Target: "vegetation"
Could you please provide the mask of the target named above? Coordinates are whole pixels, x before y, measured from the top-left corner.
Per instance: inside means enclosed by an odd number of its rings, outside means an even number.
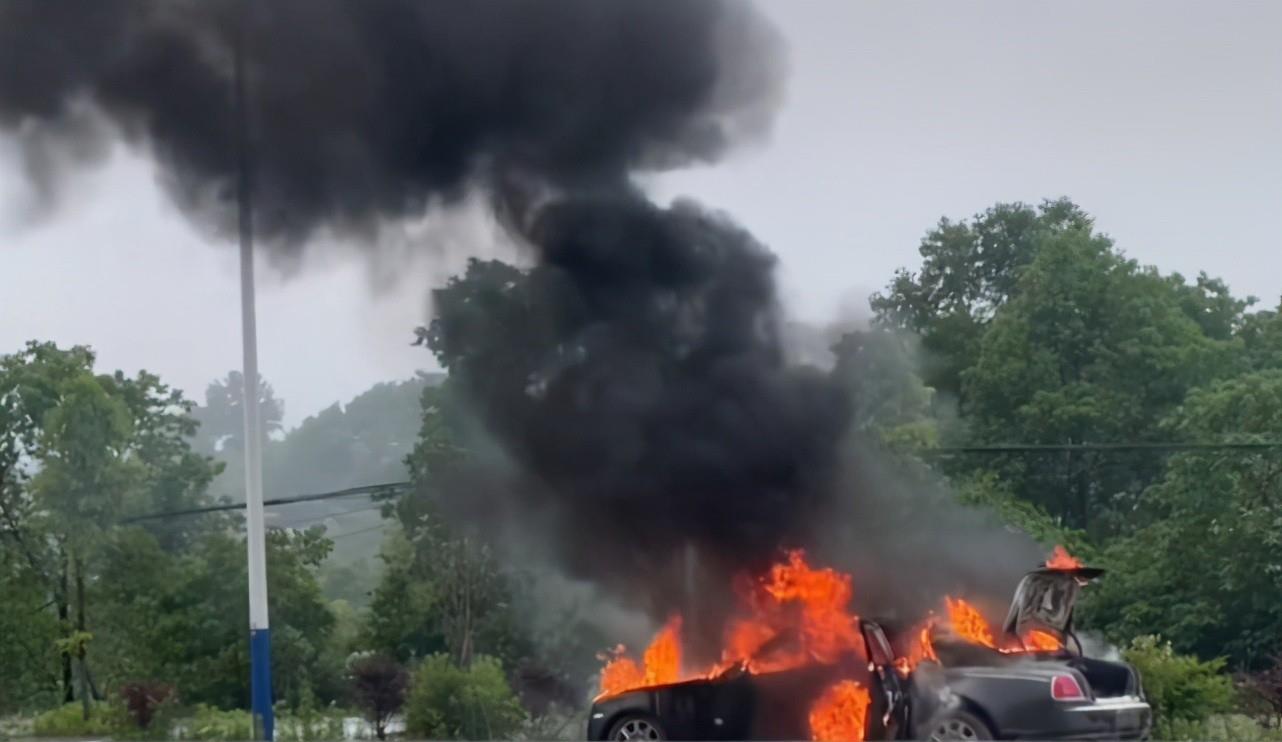
[[[873,324],[836,339],[831,370],[854,402],[853,433],[949,480],[956,497],[1047,543],[1060,543],[1111,571],[1088,595],[1079,620],[1114,641],[1141,668],[1164,738],[1262,738],[1282,731],[1282,457],[1276,449],[1221,446],[1282,442],[1282,306],[1262,309],[1206,274],[1190,280],[1130,260],[1070,201],[999,205],[967,220],[943,220],[921,240],[921,266],[900,270],[872,301]],[[137,515],[194,508],[241,496],[244,382],[234,372],[211,384],[199,407],[146,371],[133,376],[98,369],[91,349],[33,342],[0,360],[0,646],[0,714],[31,713],[34,734],[63,736],[165,736],[213,740],[249,738],[245,546],[239,518],[219,514],[131,521]],[[271,608],[278,673],[281,738],[305,740],[336,734],[341,715],[365,715],[380,739],[401,712],[411,735],[471,739],[573,733],[599,650],[609,645],[568,606],[564,615],[531,608],[533,576],[499,559],[487,543],[446,523],[439,511],[440,484],[481,455],[461,444],[456,388],[438,377],[422,376],[373,389],[284,430],[282,402],[262,383],[267,492],[278,496],[409,479],[413,489],[397,500],[334,500],[280,509],[268,541]],[[530,273],[493,261],[476,263],[437,296],[476,347],[445,347],[438,326],[422,338],[444,361],[490,364],[519,373],[547,330]],[[958,454],[957,450],[1013,443],[1060,448]]]

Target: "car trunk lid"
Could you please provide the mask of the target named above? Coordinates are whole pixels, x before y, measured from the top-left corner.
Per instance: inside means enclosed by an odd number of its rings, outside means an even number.
[[[1026,574],[1017,587],[1003,630],[1008,634],[1018,637],[1024,637],[1035,631],[1045,632],[1064,642],[1071,631],[1073,610],[1082,586],[1103,574],[1103,569],[1080,567],[1062,569],[1045,567]]]

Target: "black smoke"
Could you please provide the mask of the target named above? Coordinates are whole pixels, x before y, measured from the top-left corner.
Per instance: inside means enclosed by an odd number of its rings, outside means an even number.
[[[451,504],[474,522],[487,521],[509,534],[520,528],[570,570],[660,615],[686,606],[681,561],[689,544],[696,548],[702,577],[713,586],[729,588],[734,572],[766,565],[785,546],[806,543],[832,494],[840,441],[849,421],[845,392],[824,373],[787,364],[779,327],[771,253],[724,217],[685,201],[665,209],[624,193],[564,201],[544,208],[525,233],[543,260],[527,274],[497,263],[474,263],[466,275],[435,294],[437,314],[427,333],[428,342],[514,465],[509,481],[494,481],[492,468],[466,475]]]
[[[843,507],[866,497],[845,438],[851,412],[844,386],[821,372],[794,367],[785,359],[771,253],[728,218],[685,201],[666,208],[649,202],[633,182],[638,173],[716,161],[738,142],[766,130],[779,95],[782,65],[777,35],[749,5],[735,0],[250,0],[3,0],[0,4],[0,130],[21,138],[28,175],[55,202],[60,164],[93,165],[117,138],[150,157],[175,204],[197,225],[229,237],[236,222],[238,126],[233,70],[237,46],[243,50],[256,234],[277,255],[295,255],[321,232],[371,250],[381,228],[478,192],[488,196],[502,222],[536,259],[530,271],[481,262],[436,295],[437,317],[425,334],[471,414],[497,453],[453,474],[440,492],[450,512],[524,547],[536,544],[562,568],[660,616],[688,605],[683,555],[697,555],[701,606],[710,615],[727,606],[730,576],[776,558],[780,547],[821,542],[834,512],[858,521],[871,511]],[[893,528],[855,528],[859,549],[830,548],[872,564],[898,536]],[[893,603],[896,580],[883,571],[875,591]]]
[[[435,203],[448,203],[475,186],[494,194],[514,175],[554,189],[621,188],[630,173],[716,160],[739,135],[766,127],[782,75],[776,34],[748,5],[731,2],[601,2],[597,0],[489,0],[483,3],[394,0],[8,0],[0,5],[0,129],[37,139],[46,132],[73,155],[100,156],[102,149],[83,146],[86,136],[119,136],[155,159],[168,192],[193,221],[225,234],[234,234],[237,117],[234,102],[234,51],[243,37],[252,148],[257,234],[280,250],[299,250],[319,228],[369,238],[384,221],[416,216]],[[49,180],[44,160],[31,151],[25,166],[37,182]],[[71,126],[88,115],[99,118],[107,127]]]

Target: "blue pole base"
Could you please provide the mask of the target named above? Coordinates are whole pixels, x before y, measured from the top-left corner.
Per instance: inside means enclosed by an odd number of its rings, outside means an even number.
[[[271,641],[270,628],[250,630],[251,690],[251,700],[255,731],[259,739],[272,742],[274,733],[274,718],[272,700],[271,663]]]

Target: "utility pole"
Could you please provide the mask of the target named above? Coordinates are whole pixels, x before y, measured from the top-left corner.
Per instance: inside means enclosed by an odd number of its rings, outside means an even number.
[[[256,737],[269,742],[273,739],[274,727],[271,674],[271,645],[268,615],[264,517],[262,483],[262,429],[259,412],[253,244],[251,145],[249,140],[246,98],[246,69],[245,58],[249,3],[241,6],[242,13],[234,60],[237,156],[237,194],[240,258],[242,338],[243,348],[243,395],[246,516],[247,528],[249,609],[252,708]]]

